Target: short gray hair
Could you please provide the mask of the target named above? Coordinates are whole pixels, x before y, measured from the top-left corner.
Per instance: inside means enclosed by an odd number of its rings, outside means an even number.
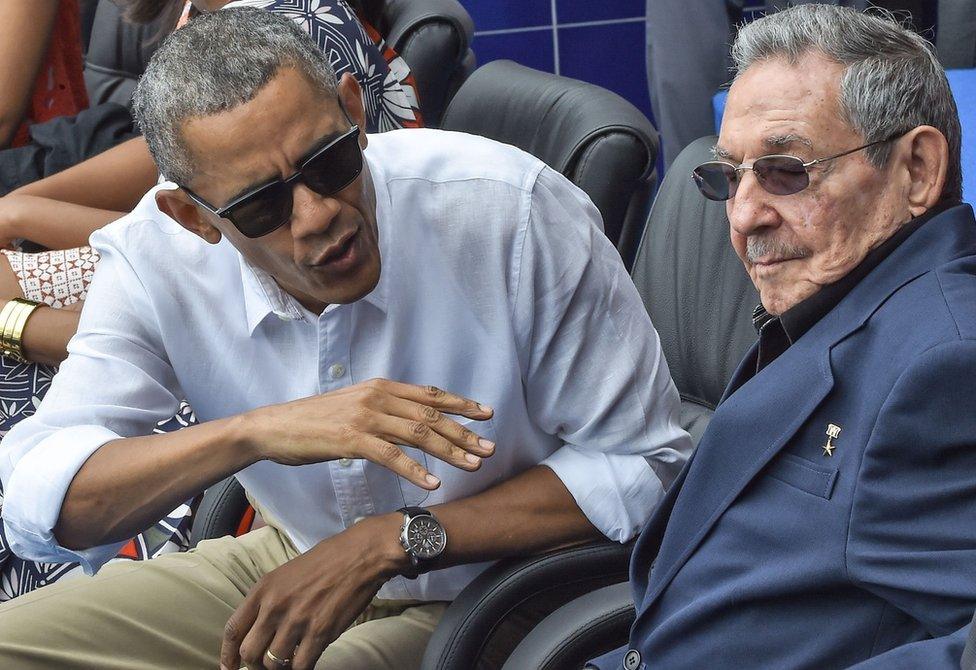
[[[152,57],[133,95],[134,116],[160,172],[167,178],[180,184],[189,183],[194,171],[193,153],[184,142],[182,127],[187,120],[211,115],[232,109],[248,102],[284,67],[294,67],[326,96],[335,96],[337,91],[336,75],[327,58],[307,33],[292,21],[265,10],[253,8],[232,8],[201,15],[168,37]]]
[[[832,5],[811,4],[794,7],[762,18],[742,28],[731,49],[736,77],[757,62],[781,57],[794,64],[805,54],[815,51],[846,67],[841,83],[840,105],[844,120],[868,142],[883,140],[922,125],[930,125],[942,132],[948,142],[949,160],[946,182],[942,195],[942,202],[959,202],[962,198],[961,130],[957,109],[943,69],[931,44],[919,35],[900,25],[891,13],[875,9],[867,13]],[[885,166],[890,155],[890,143],[868,148],[867,157],[879,170]]]

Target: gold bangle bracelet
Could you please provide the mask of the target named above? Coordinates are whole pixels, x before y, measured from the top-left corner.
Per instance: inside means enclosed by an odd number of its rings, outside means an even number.
[[[11,344],[9,336],[10,327],[20,310],[20,305],[13,300],[9,300],[0,311],[0,347],[3,351],[3,355],[10,355],[11,349]]]
[[[7,305],[14,304],[12,313],[6,321],[0,319],[3,323],[2,331],[0,331],[0,342],[2,342],[4,355],[8,356],[22,363],[28,362],[24,355],[22,338],[27,321],[34,312],[43,303],[16,298]]]

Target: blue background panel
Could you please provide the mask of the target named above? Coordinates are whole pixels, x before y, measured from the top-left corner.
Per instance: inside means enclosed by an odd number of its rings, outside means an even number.
[[[559,28],[559,45],[561,74],[596,84],[615,92],[627,99],[650,117],[651,113],[646,74],[646,61],[644,57],[645,32],[643,22]]]
[[[645,0],[600,0],[595,2],[576,0],[557,0],[557,19],[560,24],[581,22],[598,21],[641,17],[645,17]]]
[[[461,3],[469,13],[474,21],[476,31],[490,31],[548,25],[552,25],[551,0],[461,0]]]
[[[475,21],[475,38],[472,46],[480,64],[500,59],[509,59],[533,68],[579,79],[605,87],[621,95],[650,117],[651,113],[646,76],[645,47],[645,0],[460,0]],[[556,34],[559,42],[559,58],[555,53]],[[558,30],[553,30],[553,6]]]
[[[533,31],[480,35],[476,34],[472,45],[480,65],[494,60],[505,59],[513,60],[523,65],[552,73],[555,66],[553,38],[551,27]]]

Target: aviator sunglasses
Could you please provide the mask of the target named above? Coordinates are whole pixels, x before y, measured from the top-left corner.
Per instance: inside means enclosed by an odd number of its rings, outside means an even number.
[[[758,158],[750,165],[743,164],[738,166],[725,161],[708,161],[695,168],[692,173],[695,183],[704,197],[716,201],[727,201],[735,196],[743,171],[752,170],[760,186],[769,193],[783,196],[798,193],[810,185],[810,168],[877,145],[892,141],[905,133],[900,133],[835,155],[806,162],[797,157],[789,155],[769,155]]]
[[[278,229],[290,220],[293,207],[293,189],[296,182],[300,181],[317,194],[326,197],[334,195],[348,186],[361,174],[363,163],[363,154],[358,142],[359,128],[353,124],[348,131],[317,149],[300,163],[296,172],[285,179],[276,179],[257,187],[234,199],[224,207],[217,208],[207,202],[185,186],[180,187],[195,202],[219,217],[227,219],[244,235],[249,238],[261,237]]]

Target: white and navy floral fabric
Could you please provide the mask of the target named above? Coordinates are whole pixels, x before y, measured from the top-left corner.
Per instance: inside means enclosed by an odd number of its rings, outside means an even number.
[[[374,28],[361,22],[355,11],[343,0],[235,0],[223,8],[249,6],[273,11],[293,20],[309,33],[329,59],[339,79],[347,72],[352,73],[360,83],[367,120],[366,132],[381,132],[401,128],[414,128],[423,126],[414,79],[406,63],[388,46]]]

